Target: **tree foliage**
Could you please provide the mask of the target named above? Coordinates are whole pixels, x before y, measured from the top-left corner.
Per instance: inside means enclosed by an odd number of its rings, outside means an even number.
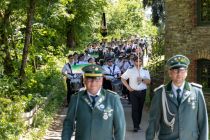
[[[84,50],[87,44],[96,40],[99,41],[103,38],[100,33],[102,12],[106,13],[108,29],[108,38],[118,37],[116,38],[127,37],[133,35],[145,36],[156,35],[156,29],[149,20],[145,18],[145,14],[143,8],[142,0],[116,0],[115,4],[113,0],[1,0],[0,5],[0,89],[0,139],[14,139],[26,129],[26,128],[22,121],[20,114],[25,111],[30,109],[44,97],[45,97],[52,91],[59,93],[64,90],[61,79],[59,79],[60,71],[57,71],[57,63],[64,58],[65,55],[71,51],[79,48],[80,51]],[[24,74],[26,77],[21,85],[19,80]],[[20,71],[24,72],[19,75]],[[58,80],[60,81],[58,85]]]
[[[123,0],[119,0],[118,2],[114,3],[110,3],[109,7],[107,8],[108,18],[108,31],[112,36],[116,36],[118,37],[122,36],[127,37],[133,35],[148,36],[155,35],[156,33],[156,28],[154,27],[149,19],[146,19],[145,15],[145,11],[143,10],[143,6],[142,1],[138,0],[129,0],[131,1]]]
[[[92,40],[93,37],[94,39],[94,32],[97,31],[97,26],[98,22],[95,22],[99,20],[101,13],[102,15],[103,10],[107,3],[103,0],[85,0],[87,1],[81,0],[76,0],[74,1],[71,2],[73,3],[67,4],[67,9],[68,13],[73,15],[74,16],[73,20],[69,21],[67,21],[67,44],[68,47],[73,47],[83,45],[88,41]],[[71,39],[72,39],[74,44],[72,46],[72,44],[68,42]],[[71,35],[69,36],[68,35],[69,33]],[[73,38],[69,38],[69,37],[71,37]]]
[[[44,1],[40,0],[36,0],[36,7],[34,8],[35,12],[33,16],[33,20],[31,17],[31,34],[25,34],[29,31],[27,24],[27,17],[28,9],[32,9],[30,7],[31,0],[25,0],[21,1],[15,0],[4,0],[0,2],[1,9],[0,12],[0,29],[1,33],[0,40],[0,50],[2,54],[0,60],[4,65],[2,69],[4,69],[4,74],[9,75],[13,74],[18,71],[15,67],[21,67],[21,71],[25,69],[25,64],[28,60],[34,62],[34,58],[38,55],[43,57],[46,56],[45,51],[48,55],[48,51],[55,55],[61,55],[70,48],[64,46],[70,44],[68,43],[69,37],[73,42],[73,47],[79,47],[83,46],[98,36],[99,33],[96,33],[98,29],[98,25],[97,21],[100,17],[100,13],[102,13],[103,9],[107,2],[103,0],[89,0],[85,1],[81,0],[58,0],[54,1],[50,0]],[[29,52],[29,56],[23,55],[26,52]],[[31,47],[27,50],[26,44]],[[26,43],[24,46],[24,42]],[[27,37],[25,36],[30,35]]]
[[[152,8],[152,20],[154,25],[158,26],[163,23],[164,23],[165,14],[164,7],[164,1],[162,0],[143,0],[144,9],[146,6],[151,6]]]
[[[70,49],[83,48],[90,42],[94,40],[101,40],[102,36],[100,35],[101,19],[102,13],[105,12],[107,16],[107,20],[109,36],[110,38],[134,35],[138,34],[141,35],[148,35],[155,34],[156,32],[150,21],[145,19],[142,2],[139,0],[134,0],[128,1],[124,0],[120,0],[115,4],[111,3],[114,1],[96,0],[50,0],[44,1],[40,0],[36,0],[36,6],[34,10],[35,11],[31,22],[31,34],[28,38],[29,47],[27,56],[23,57],[24,51],[24,43],[26,42],[27,22],[27,15],[31,0],[24,0],[20,1],[16,0],[2,0],[0,3],[1,8],[0,13],[0,29],[1,33],[0,38],[0,54],[0,61],[3,66],[1,69],[7,75],[18,75],[19,68],[24,69],[25,66],[21,68],[22,63],[29,63],[26,65],[31,65],[34,72],[36,71],[39,59],[41,59],[43,63],[47,63],[48,57],[52,55],[65,55]]]

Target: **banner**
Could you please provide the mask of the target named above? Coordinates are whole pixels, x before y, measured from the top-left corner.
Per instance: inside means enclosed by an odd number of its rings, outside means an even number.
[[[77,65],[73,65],[71,66],[72,70],[73,73],[75,74],[79,73],[77,74],[82,73],[83,73],[82,68],[88,65],[91,65],[89,64],[75,64]]]
[[[97,53],[93,53],[89,55],[94,58],[98,58],[99,56],[99,54]]]

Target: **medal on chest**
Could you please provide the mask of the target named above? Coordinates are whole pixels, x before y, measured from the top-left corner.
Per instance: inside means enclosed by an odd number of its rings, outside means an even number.
[[[112,109],[108,107],[109,108],[104,109],[103,115],[103,119],[106,120],[110,117],[112,116],[113,109]]]
[[[196,103],[196,98],[193,96],[188,98],[188,103],[191,104],[193,111],[196,107],[194,106],[196,106],[195,101]]]

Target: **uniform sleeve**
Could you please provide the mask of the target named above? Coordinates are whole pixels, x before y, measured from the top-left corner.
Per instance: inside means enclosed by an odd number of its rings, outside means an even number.
[[[106,65],[102,66],[103,69],[104,70],[103,74],[110,74],[110,73]]]
[[[128,69],[125,71],[126,72],[122,74],[121,77],[122,78],[126,80],[130,77],[130,73],[129,75],[130,71],[129,73],[130,69]]]
[[[127,70],[130,66],[130,65],[127,61],[124,66],[124,69]]]
[[[64,121],[63,125],[62,136],[62,140],[70,140],[71,137],[74,130],[73,131],[74,127],[73,129],[74,126],[75,112],[77,97],[78,96],[72,95],[70,103],[68,110],[67,115]]]
[[[116,74],[120,74],[121,72],[121,71],[117,65],[116,64],[115,73]]]
[[[114,121],[113,119],[114,123],[113,121],[114,127],[114,139],[117,140],[124,140],[125,138],[126,125],[125,120],[124,110],[123,109],[119,96],[117,95],[115,100],[114,115]]]
[[[154,97],[153,97],[150,109],[149,118],[149,125],[146,131],[146,140],[152,140],[154,139],[157,132],[159,128],[160,119],[162,114],[162,110],[161,95],[160,93],[155,93]],[[158,90],[161,92],[162,92],[162,90]]]
[[[199,90],[198,97],[198,122],[199,136],[199,140],[207,140],[209,139],[208,136],[209,138],[208,134],[209,136],[208,130],[209,132],[208,125],[208,118],[206,105],[202,90]]]
[[[63,74],[67,74],[66,64],[65,64],[62,69],[61,72]]]

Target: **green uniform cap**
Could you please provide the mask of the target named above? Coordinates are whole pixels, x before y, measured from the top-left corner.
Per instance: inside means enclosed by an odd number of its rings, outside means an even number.
[[[172,57],[167,61],[167,67],[168,65],[169,69],[175,69],[184,68],[188,68],[188,66],[190,63],[190,61],[186,56],[182,55],[176,55]]]
[[[86,66],[82,68],[83,73],[84,71],[84,76],[89,77],[98,77],[103,76],[103,68],[101,66],[93,64]]]

